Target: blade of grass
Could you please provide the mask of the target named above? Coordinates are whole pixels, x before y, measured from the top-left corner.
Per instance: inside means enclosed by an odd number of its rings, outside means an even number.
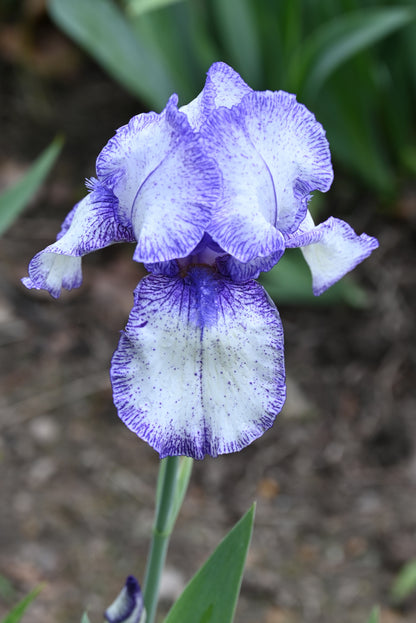
[[[0,236],[5,232],[27,205],[48,174],[60,152],[63,142],[62,137],[57,137],[41,155],[37,159],[26,174],[12,187],[3,192],[0,196]]]

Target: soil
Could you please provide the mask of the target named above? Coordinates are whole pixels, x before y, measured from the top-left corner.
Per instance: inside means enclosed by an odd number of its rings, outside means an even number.
[[[0,432],[0,616],[39,582],[46,585],[23,619],[27,623],[76,623],[86,607],[92,622],[98,621],[130,572],[142,578],[152,521],[158,455],[120,422],[113,404],[108,374],[109,362],[132,305],[132,292],[145,271],[131,260],[132,248],[122,244],[85,259],[83,286],[55,301],[45,293],[25,290],[20,281],[32,256],[53,240],[66,213],[83,194],[83,179],[94,174],[95,157],[116,128],[144,109],[53,29],[48,41],[67,60],[65,73],[35,62],[4,45],[4,28],[0,40],[1,85],[0,182],[3,188],[15,180],[58,131],[65,133],[65,148],[46,184],[2,240],[0,251]],[[196,463],[187,497],[172,539],[162,588],[161,615],[239,516],[257,500],[256,522],[236,618],[241,623],[366,623],[374,603],[382,606],[382,623],[413,623],[416,619],[416,596],[398,605],[390,597],[391,584],[404,564],[416,557],[416,450],[415,334],[416,266],[414,262],[416,195],[414,187],[404,189],[400,200],[387,212],[377,199],[336,169],[336,180],[323,211],[347,220],[357,229],[379,237],[380,249],[355,271],[355,279],[368,293],[369,305],[362,310],[339,304],[330,306],[278,304],[285,330],[288,401],[273,428],[243,452]]]

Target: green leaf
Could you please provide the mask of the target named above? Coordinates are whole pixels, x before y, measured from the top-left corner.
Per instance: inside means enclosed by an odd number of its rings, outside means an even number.
[[[37,596],[43,588],[43,584],[37,587],[17,604],[2,620],[1,623],[19,623],[24,613],[30,604]]]
[[[44,180],[51,169],[62,147],[63,141],[61,137],[57,137],[41,155],[37,159],[26,174],[12,187],[3,192],[0,196],[0,234],[1,236],[14,221],[26,206]]]
[[[260,83],[262,68],[260,45],[250,3],[246,0],[212,0],[212,7],[215,12],[216,18],[221,36],[223,46],[228,53],[232,63],[235,67],[250,84],[254,89]]]
[[[368,619],[367,623],[379,623],[380,619],[380,611],[378,607],[376,606],[375,606],[372,611],[369,619]]]
[[[59,27],[97,60],[108,73],[132,93],[158,108],[162,108],[175,87],[167,70],[163,59],[154,49],[151,53],[146,45],[136,37],[132,26],[112,0],[50,0],[49,5],[50,14]]]
[[[127,5],[127,12],[133,15],[138,16],[153,10],[159,9],[184,0],[128,0]]]
[[[362,308],[368,306],[368,298],[364,290],[357,285],[349,276],[345,277],[319,296],[314,296],[312,292],[312,282],[309,269],[298,248],[286,251],[284,256],[280,259],[277,265],[268,272],[261,275],[260,281],[273,299],[279,304],[331,305],[338,303],[345,303],[357,308]]]
[[[376,7],[345,13],[325,24],[311,35],[301,48],[296,52],[290,66],[292,88],[297,92],[302,91],[302,97],[310,101],[317,98],[320,90],[327,79],[338,67],[359,52],[372,45],[415,19],[416,13],[411,7]]]
[[[240,588],[246,556],[251,538],[255,509],[254,504],[250,509],[226,536],[210,557],[192,579],[168,614],[164,623],[232,623]]]
[[[84,612],[81,619],[81,623],[90,623],[90,620],[88,616],[87,612]]]
[[[412,560],[402,568],[391,589],[391,597],[396,602],[400,602],[407,598],[412,593],[416,590],[416,560]]]

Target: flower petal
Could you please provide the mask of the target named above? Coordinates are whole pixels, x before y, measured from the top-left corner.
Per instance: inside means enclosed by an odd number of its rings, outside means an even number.
[[[141,282],[136,290],[134,307],[113,358],[111,372],[114,400],[120,417],[128,427],[157,450],[162,458],[173,455],[187,455],[201,460],[207,453],[212,456],[241,450],[268,429],[281,409],[285,398],[285,386],[282,326],[277,310],[261,286],[253,281],[239,285],[208,269],[194,266],[184,279],[150,275]]]
[[[252,90],[243,80],[238,73],[225,63],[221,62],[217,62],[212,65],[207,73],[207,78],[203,89],[199,95],[187,105],[181,107],[180,110],[186,114],[192,128],[198,130],[214,109],[224,105],[228,109],[240,102],[243,96],[252,91]]]
[[[117,242],[131,242],[135,241],[134,235],[131,229],[122,225],[116,220],[117,200],[111,192],[99,183],[93,182],[95,189],[81,201],[75,207],[68,215],[55,242],[39,253],[32,259],[29,265],[29,277],[21,280],[27,288],[46,289],[53,297],[58,298],[62,287],[69,290],[80,286],[82,281],[81,262],[81,256]]]
[[[378,240],[364,233],[359,236],[354,231],[347,223],[339,219],[332,217],[315,227],[309,211],[298,232],[288,237],[287,242],[287,247],[300,247],[312,273],[313,293],[317,296],[321,294],[371,254],[379,245]]]
[[[127,577],[125,585],[113,603],[106,609],[104,616],[109,623],[144,623],[146,617],[141,590],[139,584],[134,576]]]
[[[201,129],[208,154],[217,161],[223,177],[224,193],[213,213],[213,218],[208,230],[212,237],[226,251],[243,263],[258,257],[265,257],[283,249],[280,232],[289,233],[297,229],[299,224],[305,217],[309,195],[313,189],[327,190],[332,182],[332,171],[329,148],[323,128],[303,105],[297,103],[294,95],[280,91],[276,92],[252,92],[244,96],[240,103],[230,109],[221,108],[213,112]]]
[[[162,114],[149,113],[136,116],[125,126],[120,128],[102,151],[97,160],[97,176],[110,187],[119,200],[119,218],[124,224],[132,226],[138,243],[133,259],[147,263],[156,263],[188,255],[201,239],[211,216],[211,206],[216,201],[220,191],[220,175],[214,162],[208,159],[203,152],[199,137],[193,132],[185,115],[177,110],[177,96],[172,96]]]

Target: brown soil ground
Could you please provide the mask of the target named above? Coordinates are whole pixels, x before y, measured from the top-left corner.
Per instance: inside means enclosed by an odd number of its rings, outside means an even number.
[[[48,182],[3,240],[0,249],[0,467],[0,617],[20,597],[42,581],[47,585],[23,620],[27,623],[77,623],[84,608],[88,608],[92,622],[101,620],[101,614],[130,572],[142,578],[149,538],[158,465],[157,454],[122,425],[113,406],[108,375],[109,362],[132,305],[132,291],[144,272],[131,259],[131,247],[110,248],[84,261],[84,286],[53,301],[47,294],[24,290],[20,282],[31,256],[53,240],[65,214],[82,194],[83,178],[94,174],[94,158],[113,132],[141,107],[54,32],[53,48],[67,59],[65,75],[51,68],[43,73],[16,54],[5,54],[3,33],[0,61],[1,91],[0,184],[10,185],[59,130],[66,135],[66,146]],[[162,593],[163,612],[234,522],[257,500],[256,523],[236,619],[240,623],[364,623],[376,602],[382,607],[382,623],[413,623],[416,619],[416,597],[396,607],[389,597],[392,582],[402,565],[416,556],[416,452],[415,334],[416,266],[414,261],[416,194],[410,190],[394,208],[394,218],[384,214],[377,200],[343,180],[335,183],[325,210],[350,222],[357,229],[378,236],[381,248],[354,273],[369,295],[371,304],[363,311],[344,306],[279,306],[285,330],[289,399],[273,429],[241,453],[196,463],[189,491],[171,543]]]

